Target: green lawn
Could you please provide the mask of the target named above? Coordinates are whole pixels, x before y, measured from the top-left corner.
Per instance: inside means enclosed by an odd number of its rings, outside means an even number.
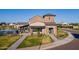
[[[0,36],[0,50],[6,49],[10,46],[21,37],[18,35],[15,36]]]
[[[26,39],[22,42],[18,48],[21,48],[34,46],[44,44],[51,43],[52,41],[52,39],[47,35],[43,35],[39,36],[35,35],[31,35],[31,36],[26,37]]]
[[[58,28],[58,36],[56,36],[60,39],[61,39],[65,38],[69,35],[60,28]]]

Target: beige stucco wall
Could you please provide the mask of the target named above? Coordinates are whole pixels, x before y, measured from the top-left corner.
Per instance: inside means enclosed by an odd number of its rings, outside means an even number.
[[[57,36],[57,26],[53,26],[54,31],[54,35]]]
[[[30,27],[29,29],[29,34],[32,34],[33,32],[33,31]]]
[[[45,26],[45,23],[40,22],[37,22],[29,24],[29,26]]]
[[[45,30],[45,34],[49,34],[49,29],[46,25]]]
[[[45,34],[45,28],[42,29],[42,34]]]
[[[53,31],[54,35],[57,35],[57,26],[52,26],[54,25],[50,26],[46,26],[44,22],[54,22],[54,16],[48,16],[44,17],[44,19],[40,16],[36,16],[32,18],[29,20],[29,25],[32,26],[45,26],[45,29],[42,29],[42,33],[47,34],[49,34],[49,28],[53,28]],[[30,33],[32,33],[32,29],[30,27]]]
[[[49,28],[53,28],[53,33],[56,37],[57,35],[57,26],[46,26],[45,30],[45,34],[49,34]]]

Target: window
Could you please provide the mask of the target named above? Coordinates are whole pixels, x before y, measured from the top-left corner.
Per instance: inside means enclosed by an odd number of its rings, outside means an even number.
[[[53,33],[53,28],[49,28],[49,33]]]

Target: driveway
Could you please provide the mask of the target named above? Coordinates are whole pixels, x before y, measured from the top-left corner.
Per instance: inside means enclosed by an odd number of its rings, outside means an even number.
[[[6,50],[15,50],[22,42],[28,35],[28,33],[24,33],[22,37],[12,45]]]

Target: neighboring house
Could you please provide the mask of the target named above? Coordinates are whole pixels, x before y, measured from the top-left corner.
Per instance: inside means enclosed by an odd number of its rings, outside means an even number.
[[[30,34],[35,33],[37,33],[37,29],[38,31],[39,29],[40,33],[45,34],[52,34],[57,35],[57,26],[54,20],[54,18],[56,15],[51,14],[47,14],[42,17],[40,16],[35,16],[29,20],[27,25],[24,26],[27,27],[27,31],[28,30]],[[19,28],[23,29],[21,30],[23,30],[24,27],[23,26]]]
[[[62,26],[67,25],[68,27],[69,24],[65,22],[64,23],[63,21]]]
[[[24,22],[18,22],[20,23],[16,23],[13,25],[15,26],[13,27],[18,29],[23,26],[27,24]]]
[[[73,24],[73,29],[79,29],[79,26],[74,26]]]

